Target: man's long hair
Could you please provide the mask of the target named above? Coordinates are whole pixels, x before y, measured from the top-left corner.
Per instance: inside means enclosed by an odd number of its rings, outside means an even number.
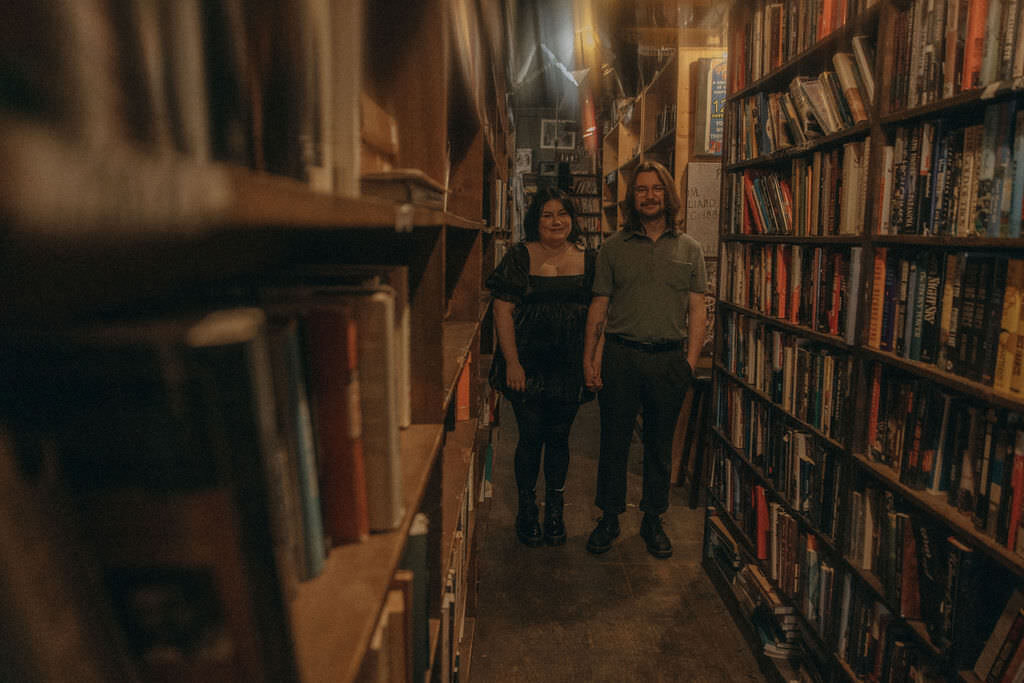
[[[655,161],[647,160],[639,163],[633,174],[627,189],[625,200],[625,206],[627,218],[626,229],[639,229],[641,225],[641,217],[636,208],[635,186],[637,177],[644,172],[654,172],[658,175],[659,181],[665,188],[664,200],[666,221],[666,227],[670,229],[679,228],[678,223],[681,217],[682,202],[676,189],[674,179],[666,167]]]

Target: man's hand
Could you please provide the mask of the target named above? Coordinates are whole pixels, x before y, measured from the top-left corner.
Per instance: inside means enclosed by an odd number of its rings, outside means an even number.
[[[596,392],[600,390],[603,386],[601,375],[601,370],[599,362],[597,364],[593,363],[585,363],[584,368],[584,379],[586,387],[590,390]]]
[[[525,372],[521,364],[517,362],[508,362],[506,369],[506,386],[510,389],[516,391],[524,391],[526,387],[526,383]]]

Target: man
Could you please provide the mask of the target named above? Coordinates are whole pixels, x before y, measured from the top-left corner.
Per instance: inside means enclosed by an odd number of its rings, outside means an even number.
[[[672,555],[672,544],[662,528],[661,515],[668,509],[672,441],[679,412],[701,350],[706,318],[704,296],[706,273],[702,249],[694,239],[680,232],[676,223],[682,206],[670,172],[658,162],[646,161],[639,164],[626,194],[627,220],[623,230],[606,240],[598,256],[592,299],[588,313],[584,352],[584,370],[587,387],[599,392],[601,432],[596,504],[604,513],[587,542],[587,550],[596,555],[607,551],[620,532],[618,515],[625,511],[627,480],[627,459],[638,409],[643,409],[643,491],[640,507],[644,514],[640,532],[651,555],[664,559]]]

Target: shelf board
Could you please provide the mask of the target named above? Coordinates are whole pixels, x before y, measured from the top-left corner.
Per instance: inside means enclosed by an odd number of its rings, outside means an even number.
[[[793,158],[805,156],[817,149],[842,144],[848,140],[867,136],[870,132],[870,124],[865,122],[822,137],[815,138],[800,145],[787,147],[770,154],[747,160],[743,160],[725,165],[726,172],[732,172],[750,168],[775,165]]]
[[[984,105],[1020,95],[1022,90],[1018,88],[1008,87],[999,90],[994,97],[984,98],[988,87],[968,90],[959,93],[952,97],[882,115],[879,120],[883,126],[893,126],[913,122],[940,113],[944,115],[964,113],[972,109],[976,109]]]
[[[314,191],[304,182],[223,163],[202,164],[178,154],[157,155],[125,145],[98,151],[64,140],[48,128],[0,120],[6,143],[0,151],[0,215],[14,227],[14,232],[35,238],[143,240],[187,238],[219,230],[278,228],[386,228],[447,225],[470,230],[482,230],[486,224],[426,206],[402,204],[368,196],[354,198]]]
[[[863,244],[864,238],[859,235],[800,236],[788,234],[727,234],[719,235],[720,241],[725,242],[779,243],[792,244],[826,245],[831,246],[854,246]]]
[[[842,337],[825,333],[801,326],[776,317],[770,316],[748,308],[719,299],[717,303],[724,308],[762,321],[773,326],[779,327],[794,334],[850,352],[854,349]]]
[[[1024,250],[1024,238],[984,237],[971,237],[944,235],[908,235],[874,235],[870,237],[872,243],[878,246],[913,246],[951,248],[959,250],[990,249],[1013,249]]]
[[[674,147],[676,139],[676,129],[673,127],[652,142],[644,151],[645,154],[669,151]]]
[[[1017,411],[1024,411],[1024,396],[1016,394],[997,391],[992,387],[939,369],[934,365],[904,358],[894,353],[863,346],[857,348],[870,357],[931,380],[963,394],[981,399],[992,404]]]
[[[937,496],[911,488],[899,481],[898,476],[892,468],[874,461],[859,453],[855,453],[854,457],[860,464],[891,488],[926,512],[937,517],[943,521],[954,531],[956,535],[969,544],[981,548],[1007,568],[1019,576],[1024,577],[1024,558],[979,532],[969,517],[947,503],[944,496]]]
[[[439,424],[412,425],[401,432],[401,458],[403,465],[403,484],[406,513],[400,528],[390,532],[372,534],[366,542],[341,545],[332,549],[320,575],[300,584],[290,608],[298,666],[303,680],[354,680],[369,644],[391,581],[404,549],[410,525],[423,497],[432,467],[442,442],[443,426]]]
[[[472,343],[480,325],[479,321],[474,322],[446,322],[442,324],[442,338],[443,356],[442,375],[445,381],[445,388],[443,408],[447,408],[454,395],[459,376],[468,358]]]
[[[746,390],[758,397],[762,402],[766,403],[784,415],[802,429],[811,433],[817,438],[840,452],[846,453],[847,449],[845,445],[826,435],[819,429],[789,412],[781,405],[775,402],[765,393],[749,384],[742,378],[730,371],[718,362],[713,365],[719,372],[728,377],[735,383],[739,384]]]

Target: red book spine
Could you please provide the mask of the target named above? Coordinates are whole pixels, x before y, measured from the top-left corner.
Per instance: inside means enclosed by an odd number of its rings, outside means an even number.
[[[364,540],[369,536],[369,523],[364,458],[361,434],[361,413],[359,397],[357,336],[356,322],[343,307],[326,307],[310,312],[307,323],[310,356],[311,386],[316,409],[320,448],[321,490],[325,531],[335,544]]]

